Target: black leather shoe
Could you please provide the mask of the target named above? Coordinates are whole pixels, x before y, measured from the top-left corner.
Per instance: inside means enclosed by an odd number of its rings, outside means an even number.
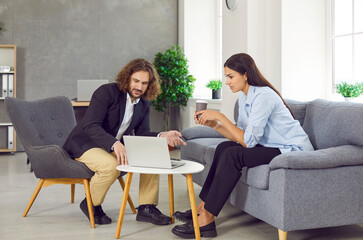
[[[185,239],[190,239],[195,238],[195,235],[193,222],[188,222],[188,223],[182,225],[178,225],[176,226],[172,229],[172,233],[173,233],[178,236]],[[214,221],[209,224],[200,228],[200,233],[201,237],[206,237],[208,238],[217,236],[217,233],[215,223]]]
[[[192,216],[192,211],[189,209],[184,212],[176,211],[173,215],[173,217],[180,221],[184,222],[185,223],[193,221]]]
[[[155,205],[149,204],[145,205],[140,205],[138,208],[138,210],[136,218],[137,221],[145,222],[149,222],[156,225],[167,225],[171,223],[171,218],[161,213],[159,209],[157,209]]]
[[[104,213],[102,208],[100,204],[99,206],[94,206],[94,213],[95,223],[98,224],[110,224],[112,221],[112,219],[110,218]]]
[[[93,208],[95,224],[110,224],[112,221],[112,219],[107,216],[103,211],[101,205],[94,207]],[[87,217],[89,220],[89,214],[87,204],[87,202],[85,198],[80,204],[80,207],[82,211]]]

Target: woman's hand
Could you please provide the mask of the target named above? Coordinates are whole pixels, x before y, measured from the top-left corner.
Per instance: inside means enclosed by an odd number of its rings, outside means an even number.
[[[206,109],[208,110],[204,110],[197,112],[195,112],[194,117],[196,123],[199,124],[213,128],[225,137],[232,141],[237,142],[246,147],[246,145],[244,142],[244,131],[236,126],[223,114],[219,112]],[[199,115],[199,119],[198,120],[197,115]],[[218,126],[217,127],[218,120],[219,122]]]
[[[216,111],[210,110],[201,110],[203,111],[195,112],[194,117],[196,123],[205,126],[214,127],[217,123],[218,119],[219,121],[225,116],[221,113]],[[199,118],[196,117],[199,115]]]

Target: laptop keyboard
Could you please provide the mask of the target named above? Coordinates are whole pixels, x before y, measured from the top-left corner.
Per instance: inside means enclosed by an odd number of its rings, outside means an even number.
[[[180,159],[175,158],[171,158],[171,167],[173,168],[178,167],[184,165],[184,163],[180,161]]]

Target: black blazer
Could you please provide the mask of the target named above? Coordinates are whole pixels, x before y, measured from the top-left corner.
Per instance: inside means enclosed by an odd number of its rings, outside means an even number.
[[[126,103],[127,94],[119,90],[116,83],[104,84],[96,90],[92,96],[91,102],[83,119],[77,124],[68,137],[63,146],[64,149],[74,158],[79,157],[86,151],[92,148],[102,148],[111,153],[111,148],[117,140],[115,137],[121,125],[124,116]],[[139,102],[134,107],[134,113],[130,125],[124,134],[125,135],[130,135],[133,131],[135,135],[150,136],[157,136],[158,133],[150,131],[149,114],[150,116],[150,104],[148,101],[141,98]]]

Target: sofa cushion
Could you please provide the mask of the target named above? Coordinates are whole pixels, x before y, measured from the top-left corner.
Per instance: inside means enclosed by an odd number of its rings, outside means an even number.
[[[189,128],[183,129],[181,133],[183,137],[185,140],[189,140],[197,138],[224,138],[223,135],[222,135],[215,130],[209,127],[203,126],[195,126]]]
[[[354,145],[363,146],[363,128],[361,124],[363,117],[363,104],[348,102],[333,102],[319,99],[313,101],[307,105],[305,119],[303,125],[304,130],[309,136],[311,142],[315,149],[322,149],[345,145]]]
[[[363,147],[349,145],[340,146],[312,151],[296,151],[285,153],[275,157],[269,164],[271,170],[282,168],[291,169],[312,169],[331,168],[344,166],[348,166],[363,165]]]
[[[210,161],[209,165],[210,165],[213,158],[214,152],[217,145],[224,141],[228,141],[227,140],[226,138],[199,138],[195,139],[189,140],[188,139],[187,146],[185,146],[181,145],[181,159],[192,159],[202,163],[205,164],[205,159],[207,159]],[[206,152],[208,152],[208,157],[206,157]]]
[[[234,106],[234,120],[236,124],[238,120],[239,111],[239,108],[238,99],[237,99]]]
[[[310,102],[302,102],[289,99],[285,99],[285,101],[288,105],[292,112],[296,120],[298,120],[300,123],[302,127],[304,120],[306,112],[306,108],[309,103]]]

